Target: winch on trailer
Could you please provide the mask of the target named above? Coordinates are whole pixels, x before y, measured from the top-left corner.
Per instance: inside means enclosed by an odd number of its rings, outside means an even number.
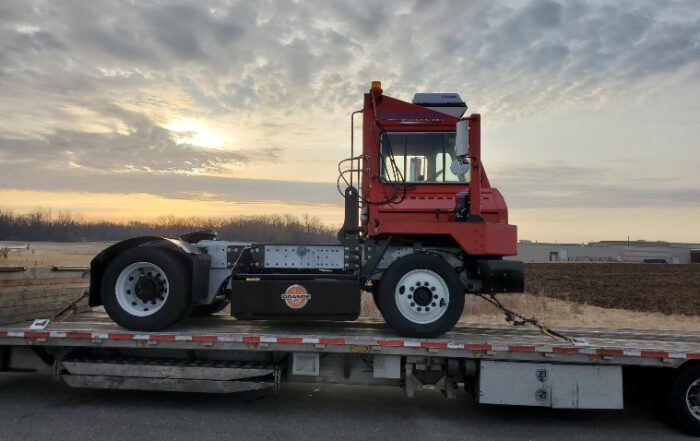
[[[354,320],[359,316],[361,292],[370,292],[386,322],[402,335],[416,337],[438,337],[451,329],[461,319],[466,293],[506,293],[523,291],[523,265],[503,257],[516,255],[516,226],[508,224],[507,206],[500,192],[491,186],[481,159],[480,114],[464,115],[467,107],[457,93],[418,93],[411,104],[385,95],[377,80],[364,96],[363,108],[351,115],[363,114],[362,153],[356,156],[352,131],[350,157],[339,164],[338,188],[345,200],[345,219],[336,244],[321,245],[275,244],[221,241],[211,232],[196,232],[173,239],[141,237],[114,244],[95,257],[91,264],[90,305],[103,305],[112,319],[128,329],[154,331],[166,328],[187,315],[209,315],[232,303],[231,313],[239,319],[326,320]]]

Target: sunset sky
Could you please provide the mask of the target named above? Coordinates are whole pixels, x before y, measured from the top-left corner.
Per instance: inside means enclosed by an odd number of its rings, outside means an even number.
[[[625,238],[700,242],[700,8],[697,1],[446,1],[227,1],[4,1],[0,2],[0,208],[23,212],[39,207],[68,210],[87,219],[151,219],[164,215],[312,214],[331,224],[342,223],[342,201],[335,188],[336,163],[349,155],[349,115],[358,108],[371,80],[382,80],[385,94],[409,101],[415,92],[458,92],[483,119],[483,157],[492,183],[504,193],[521,239],[575,242]]]

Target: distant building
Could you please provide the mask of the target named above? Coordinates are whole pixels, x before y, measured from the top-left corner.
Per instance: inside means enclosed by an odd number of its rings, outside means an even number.
[[[565,243],[561,244],[553,243],[540,243],[523,240],[518,243],[518,256],[513,258],[529,262],[564,262],[568,261],[583,262],[640,262],[681,264],[700,263],[700,244],[695,244],[642,241],[604,241],[579,244]]]

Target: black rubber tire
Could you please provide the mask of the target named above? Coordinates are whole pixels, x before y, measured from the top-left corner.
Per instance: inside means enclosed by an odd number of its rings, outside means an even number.
[[[229,299],[224,297],[220,297],[215,299],[212,303],[205,305],[195,305],[191,310],[189,314],[190,317],[205,317],[213,315],[219,312],[227,307],[230,303]]]
[[[107,267],[102,279],[101,288],[101,296],[104,307],[109,316],[118,324],[127,329],[137,331],[158,331],[166,328],[179,320],[187,313],[191,303],[191,279],[190,272],[183,258],[179,256],[173,251],[161,248],[146,246],[129,249],[118,255]],[[118,277],[124,268],[136,262],[147,262],[155,264],[162,269],[168,279],[169,291],[167,299],[161,309],[152,315],[144,317],[137,317],[122,309],[118,303],[115,291],[115,285]]]
[[[685,368],[680,368],[681,370],[674,380],[671,391],[671,407],[676,420],[683,430],[692,435],[696,436],[700,436],[700,419],[693,415],[687,405],[686,400],[686,394],[691,384],[696,381],[700,380],[700,364],[695,364]]]
[[[440,257],[427,254],[413,254],[399,259],[389,266],[382,276],[378,292],[379,308],[387,323],[402,335],[414,338],[431,338],[440,336],[452,329],[460,318],[464,308],[465,296],[465,288],[456,271]],[[449,291],[449,301],[446,312],[438,319],[430,323],[422,324],[413,322],[406,318],[398,309],[395,298],[395,288],[402,276],[408,272],[417,269],[425,269],[433,271],[445,281]]]
[[[373,285],[371,293],[375,304],[375,306],[382,316],[383,316],[382,310],[379,301],[379,281],[378,280],[372,282]]]

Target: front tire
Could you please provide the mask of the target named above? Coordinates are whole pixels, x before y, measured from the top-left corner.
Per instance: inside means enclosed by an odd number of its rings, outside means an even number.
[[[141,331],[158,331],[166,328],[182,318],[190,307],[190,299],[191,281],[190,272],[184,260],[173,251],[157,247],[143,246],[126,250],[115,258],[107,267],[102,280],[101,287],[102,302],[108,315],[119,325],[130,330]]]
[[[383,315],[389,325],[403,335],[408,337],[423,338],[437,337],[451,330],[460,318],[464,308],[465,296],[465,289],[456,271],[440,257],[427,254],[414,254],[402,258],[391,264],[382,277],[378,292],[378,302]]]

